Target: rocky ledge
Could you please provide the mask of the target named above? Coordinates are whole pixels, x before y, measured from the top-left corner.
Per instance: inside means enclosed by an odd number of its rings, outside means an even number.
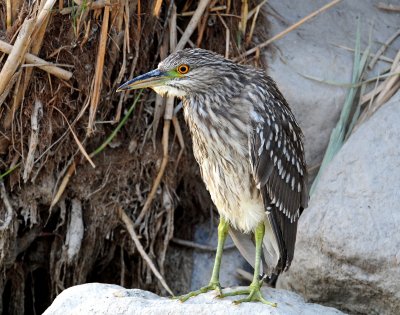
[[[140,314],[144,315],[149,314],[156,315],[175,314],[173,315],[188,314],[194,314],[198,315],[207,314],[254,314],[295,315],[299,314],[306,315],[314,315],[319,314],[332,315],[344,314],[333,308],[305,302],[303,298],[296,294],[289,291],[264,287],[262,290],[265,298],[269,300],[277,303],[277,307],[272,307],[258,303],[245,303],[240,305],[236,305],[231,302],[238,298],[230,297],[222,299],[215,298],[215,292],[211,292],[197,296],[184,303],[169,298],[161,297],[153,293],[137,289],[126,289],[117,285],[94,283],[89,283],[72,287],[64,291],[56,298],[51,306],[47,309],[43,315],[65,315],[82,314],[89,315],[93,314],[100,315],[111,314],[115,315],[120,314]],[[233,289],[226,289],[227,293]]]

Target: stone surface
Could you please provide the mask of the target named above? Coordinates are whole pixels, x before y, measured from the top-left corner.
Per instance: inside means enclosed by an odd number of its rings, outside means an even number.
[[[308,300],[340,308],[353,313],[372,314],[400,314],[400,308],[400,130],[400,91],[392,99],[379,110],[352,135],[322,175],[315,192],[311,198],[309,207],[300,218],[295,254],[291,269],[279,278],[278,287],[293,290],[301,294]]]
[[[220,277],[221,285],[224,286],[229,287],[248,284],[247,282],[239,279],[236,272],[237,268],[243,269],[250,266],[241,255],[235,246],[234,248],[226,249],[225,248],[221,264]],[[194,250],[193,255],[193,266],[191,280],[191,290],[196,290],[203,286],[207,285],[211,277],[216,251],[208,251]],[[194,241],[197,243],[210,246],[216,248],[217,244],[217,225],[210,222],[210,221],[196,226],[195,230]],[[225,247],[233,243],[229,235]]]
[[[303,298],[294,293],[288,291],[264,288],[263,290],[265,298],[278,303],[278,307],[272,307],[258,303],[246,303],[238,306],[231,303],[234,298],[214,299],[215,292],[210,292],[191,299],[184,303],[167,298],[163,298],[149,292],[136,289],[129,290],[119,286],[106,284],[92,283],[72,287],[64,291],[58,296],[50,307],[45,311],[43,315],[79,315],[83,314],[88,315],[132,315],[136,314],[149,315],[161,315],[172,314],[176,315],[185,314],[194,314],[198,315],[207,314],[213,314],[217,315],[228,314],[241,314],[245,315],[252,314],[299,315],[322,315],[344,314],[333,308],[318,305],[304,302]]]
[[[341,2],[275,42],[271,49],[265,54],[268,66],[268,73],[274,78],[293,110],[305,134],[306,158],[310,167],[318,164],[322,159],[331,131],[336,123],[343,105],[346,93],[346,88],[318,82],[306,78],[302,75],[314,76],[323,80],[344,83],[350,83],[353,61],[353,53],[337,46],[338,45],[354,48],[358,20],[360,20],[362,44],[362,50],[368,45],[370,31],[372,30],[372,53],[376,52],[382,44],[398,30],[399,22],[399,15],[380,10],[375,6],[382,0],[369,0],[357,1],[353,0]],[[265,6],[265,12],[270,24],[268,28],[271,36],[277,34],[307,15],[329,2],[325,0],[305,0],[291,1],[269,0]],[[400,41],[398,40],[383,54],[393,59],[400,47]],[[387,68],[388,64],[380,62],[374,72]]]

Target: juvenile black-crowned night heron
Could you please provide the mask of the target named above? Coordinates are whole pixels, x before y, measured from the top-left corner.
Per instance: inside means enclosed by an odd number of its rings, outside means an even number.
[[[118,90],[150,88],[163,95],[168,94],[182,99],[185,118],[192,134],[194,155],[200,167],[202,177],[220,215],[217,252],[211,279],[209,285],[180,297],[181,301],[211,290],[216,290],[221,297],[229,295],[249,295],[235,302],[259,301],[272,305],[276,304],[267,301],[262,297],[260,289],[264,277],[259,274],[268,276],[276,275],[289,268],[293,257],[298,219],[308,202],[307,175],[302,138],[302,132],[285,100],[272,79],[261,70],[251,67],[237,64],[214,53],[203,49],[186,49],[172,54],[159,64],[157,69],[130,80],[121,86]],[[219,273],[224,243],[228,232],[244,257],[254,268],[254,278],[248,289],[222,294],[219,278]]]

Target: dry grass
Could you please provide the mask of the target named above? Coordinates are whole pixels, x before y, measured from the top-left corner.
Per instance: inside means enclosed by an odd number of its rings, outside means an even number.
[[[320,167],[317,165],[312,168],[315,169],[320,168],[311,188],[310,195],[314,192],[320,175],[353,132],[364,122],[370,117],[396,93],[400,90],[400,50],[397,54],[394,60],[387,58],[381,58],[385,51],[396,38],[400,35],[400,31],[396,31],[377,51],[375,54],[371,54],[369,46],[361,53],[361,45],[360,30],[358,25],[356,43],[354,53],[354,58],[352,80],[351,84],[346,84],[349,88],[341,113],[340,117],[330,136],[330,140]],[[373,70],[378,59],[380,59],[390,64],[390,69],[376,78],[367,78],[369,73],[368,70]]]
[[[103,281],[152,290],[163,293],[186,289],[187,281],[178,277],[167,284],[164,265],[168,259],[167,248],[173,236],[188,238],[192,234],[191,222],[197,222],[202,215],[200,209],[210,209],[211,203],[199,178],[198,170],[191,154],[189,136],[180,118],[174,115],[175,99],[157,99],[155,107],[151,93],[115,93],[116,87],[129,78],[149,70],[172,51],[195,44],[236,58],[251,45],[255,33],[260,40],[266,36],[256,28],[261,6],[252,1],[238,2],[219,0],[188,1],[178,7],[165,0],[146,1],[110,0],[83,1],[79,0],[4,1],[0,3],[0,158],[1,197],[4,205],[0,207],[1,267],[0,285],[3,295],[3,312],[40,312],[64,288],[87,281]],[[72,223],[84,227],[83,237],[71,239]],[[237,42],[240,21],[243,42]],[[31,297],[24,296],[25,287],[30,287]],[[260,60],[253,58],[252,63],[259,64]],[[26,300],[36,299],[35,305]]]

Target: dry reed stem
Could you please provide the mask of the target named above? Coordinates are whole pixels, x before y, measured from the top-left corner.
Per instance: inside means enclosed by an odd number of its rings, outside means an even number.
[[[355,52],[355,50],[356,49],[352,48],[342,45],[336,44],[332,44],[332,45],[343,49],[351,52]],[[392,64],[394,60],[388,57],[381,55],[380,56],[379,54],[378,59],[386,62]],[[369,55],[370,57],[374,57],[375,55],[371,53]]]
[[[51,74],[55,76],[60,79],[68,81],[72,76],[72,72],[63,69],[32,54],[26,52],[25,57],[25,62],[26,62],[35,66],[42,70]],[[14,46],[7,43],[1,40],[0,41],[0,51],[10,55],[15,45]]]
[[[169,134],[171,122],[173,118],[174,102],[174,97],[167,97],[166,102],[164,114],[164,123],[162,141],[163,151],[163,155],[161,163],[160,168],[152,186],[151,190],[139,215],[135,222],[135,225],[139,225],[149,210],[158,188],[160,184],[169,160],[168,143],[169,145]],[[177,41],[176,18],[177,16],[176,11],[176,7],[177,6],[173,5],[171,17],[169,21],[169,49],[171,52],[175,50]],[[168,48],[167,43],[167,35],[164,38],[163,44],[160,48],[160,56],[163,60],[167,55]],[[184,147],[184,141],[182,146],[183,136],[182,139],[179,139],[181,146],[180,154],[177,156],[179,157],[183,151]],[[179,123],[177,121],[177,126],[175,123],[175,128],[176,132],[181,134]],[[160,99],[157,101],[160,102]]]
[[[152,188],[140,213],[138,217],[135,222],[136,226],[140,224],[144,218],[150,208],[152,202],[155,196],[157,190],[159,186],[168,162],[169,157],[168,150],[168,142],[171,120],[165,119],[164,122],[162,143],[163,147],[163,155],[162,160],[159,171],[153,184]]]
[[[42,24],[47,20],[51,13],[56,0],[47,0],[44,4],[37,17],[35,25],[35,30],[34,37],[36,37],[36,34],[40,31],[41,27]]]
[[[103,72],[104,66],[105,53],[107,41],[108,28],[110,11],[110,7],[107,5],[105,5],[103,19],[101,30],[99,47],[98,51],[93,88],[91,92],[91,101],[89,113],[88,132],[86,133],[91,134],[93,131],[94,123],[98,105],[100,99],[102,83]]]
[[[178,120],[175,114],[174,116],[173,114],[172,121],[175,131],[175,133],[178,139],[178,141],[180,145],[180,150],[178,154],[175,166],[174,172],[176,173],[179,163],[184,151],[185,147],[185,143],[181,128]],[[174,47],[176,46],[176,36],[177,36],[176,32],[174,32],[170,38],[170,43],[172,45],[169,47]],[[175,17],[174,15],[175,23],[175,27],[176,25],[176,7],[175,10]],[[175,37],[174,39],[171,39],[173,37]]]
[[[214,13],[212,12],[218,13],[218,11],[222,11],[226,10],[227,6],[225,5],[219,5],[221,6],[216,6],[210,7],[208,11],[210,13]],[[186,11],[188,12],[183,12],[177,15],[177,16],[182,17],[187,17],[191,16],[196,12],[194,11]]]
[[[127,53],[130,53],[129,36],[129,24],[130,26],[129,17],[129,8],[128,1],[124,0],[122,12],[125,24],[124,31],[124,35],[122,51],[122,62],[120,70],[116,80],[114,84],[119,85],[122,80],[126,70],[127,64]],[[119,122],[121,118],[122,107],[125,97],[127,93],[125,92],[120,94],[117,108],[114,120],[114,123]]]
[[[400,29],[392,35],[382,46],[377,52],[372,59],[369,65],[368,66],[371,70],[379,58],[385,51],[392,42],[399,36],[400,36]]]
[[[156,0],[156,2],[154,6],[153,12],[153,16],[159,17],[160,13],[163,0]]]
[[[7,194],[3,181],[1,179],[0,184],[0,189],[1,197],[2,199],[7,212],[6,213],[4,220],[0,220],[0,231],[3,231],[9,228],[10,225],[12,220],[14,211],[13,210],[12,206]]]
[[[369,92],[361,96],[360,100],[360,104],[362,105],[374,98],[383,90],[384,86],[384,84],[381,84]]]
[[[86,44],[89,39],[91,27],[91,22],[92,22],[89,18],[89,21],[84,23],[85,25],[85,29],[83,38],[80,44],[81,49],[85,44]]]
[[[23,181],[26,183],[33,168],[34,164],[36,149],[39,143],[39,136],[40,122],[43,116],[43,105],[40,100],[36,99],[32,115],[31,116],[31,133],[29,143],[28,153],[25,160],[24,166],[23,177]]]
[[[371,96],[368,94],[371,100],[376,94],[377,96],[372,105],[367,108],[362,114],[359,118],[354,128],[354,130],[365,121],[383,105],[399,90],[400,86],[400,75],[398,74],[396,75],[390,76],[385,79],[373,92],[374,92]],[[400,73],[400,50],[397,54],[391,67],[391,73]],[[375,90],[381,90],[378,94]]]
[[[21,74],[21,72],[19,71],[15,73],[14,73],[10,80],[7,84],[3,93],[3,94],[0,95],[0,108],[1,106],[7,97],[12,88],[17,80]]]
[[[163,242],[163,248],[159,252],[157,260],[160,267],[161,274],[165,274],[164,264],[167,251],[170,240],[173,238],[174,230],[174,205],[171,194],[167,186],[163,190],[162,202],[162,206],[166,213],[165,221],[166,229],[164,227],[165,232]]]
[[[197,39],[196,46],[199,47],[201,46],[201,43],[203,39],[205,29],[206,29],[207,24],[210,11],[206,9],[204,14],[202,17],[200,22],[198,26],[197,35]],[[208,8],[211,8],[216,4],[217,0],[212,0],[208,6]]]
[[[12,24],[12,7],[11,0],[7,0],[6,3],[6,28],[8,32],[11,28]]]
[[[218,12],[217,15],[224,27],[226,32],[225,35],[225,53],[224,57],[228,59],[229,58],[230,44],[230,31],[228,26],[222,17]]]
[[[57,204],[66,188],[69,182],[69,181],[76,169],[76,165],[75,160],[72,160],[72,162],[68,168],[66,173],[63,178],[58,190],[57,191],[51,203],[50,208],[51,209]]]
[[[254,8],[253,9],[249,11],[247,18],[248,20],[256,13],[258,14],[257,10],[258,11],[259,11],[263,5],[267,3],[268,1],[269,0],[264,0]]]
[[[257,20],[260,8],[260,6],[257,6],[256,9],[255,13],[251,26],[249,34],[246,38],[245,45],[247,46],[251,43]]]
[[[26,91],[29,85],[30,79],[33,72],[33,68],[27,68],[24,72],[24,78],[23,83],[21,89],[18,85],[16,88],[16,93],[14,94],[12,107],[8,111],[4,120],[3,125],[6,129],[10,129],[14,116],[14,114],[19,108]],[[37,55],[41,49],[44,37],[50,17],[50,14],[44,15],[39,13],[40,16],[42,16],[42,20],[41,24],[36,21],[34,35],[33,35],[35,39],[32,44],[31,51],[34,55]],[[44,6],[43,7],[41,12],[49,12],[48,7]]]
[[[246,0],[242,0],[241,13],[241,20],[239,26],[239,30],[241,34],[242,39],[244,39],[246,33],[248,16],[248,1]],[[239,47],[241,44],[242,43],[239,43]]]
[[[392,94],[388,92],[391,91],[394,86],[396,85],[400,78],[400,76],[398,75],[393,75],[395,76],[388,77],[384,82],[384,87],[382,91],[377,97],[375,101],[375,103],[376,109],[372,112],[374,112],[388,100],[392,95]],[[392,72],[399,73],[400,71],[400,62],[399,64],[398,62],[396,67],[392,69]]]
[[[189,39],[187,43],[191,48],[196,48],[196,45]],[[184,31],[178,26],[177,25],[177,29],[180,34],[183,35]]]
[[[178,120],[176,116],[172,116],[172,121],[178,141],[180,145],[180,150],[177,157],[175,165],[175,173],[176,173],[179,163],[184,151],[185,147],[185,143],[181,128]]]
[[[155,147],[156,139],[155,141],[157,131],[164,107],[164,98],[161,96],[157,94],[156,96],[154,112],[153,118],[152,129],[153,130],[152,139],[154,149],[155,151]],[[171,11],[171,16],[169,22],[169,28],[176,28],[176,18],[177,14],[176,11],[176,7],[174,4]],[[160,46],[161,52],[161,58],[165,58],[166,56],[166,51],[167,49],[168,51],[166,40],[161,48]],[[170,36],[170,41],[169,46],[172,47],[172,45],[176,46],[176,36]]]
[[[134,229],[134,225],[132,221],[121,207],[119,207],[118,210],[119,215],[121,219],[125,225],[127,230],[135,244],[136,248],[142,257],[148,265],[156,277],[167,291],[167,292],[173,296],[174,295],[172,291],[166,282],[163,277],[159,272],[150,258],[145,251],[139,239],[139,238]]]
[[[8,83],[20,65],[23,61],[25,54],[30,42],[30,38],[34,29],[35,18],[31,18],[29,19],[25,19],[17,38],[15,43],[11,50],[7,59],[0,73],[0,95],[2,95]]]
[[[170,32],[169,33],[169,48],[170,52],[173,52],[175,49],[177,45],[178,40],[177,39],[177,10],[176,5],[173,5],[171,14],[169,22],[169,28]]]
[[[95,168],[96,167],[94,163],[87,152],[84,148],[81,142],[78,138],[72,127],[67,118],[61,110],[54,106],[52,107],[57,110],[62,116],[66,122],[73,136],[75,141],[77,144],[79,149],[85,158],[86,158],[93,168]]]
[[[185,30],[174,51],[182,50],[183,49],[193,33],[196,27],[210,1],[211,0],[200,0],[200,1],[197,8]]]
[[[140,40],[141,36],[137,35],[135,40],[134,42],[134,46],[135,54],[131,64],[130,72],[128,78],[132,78],[139,58],[140,44]],[[136,28],[140,34],[141,30],[141,8],[140,1],[138,1],[137,10],[137,26]],[[129,28],[130,24],[129,20],[129,16],[128,15],[125,22],[126,28],[126,33],[125,38],[127,42],[126,48],[127,46],[128,53],[130,53],[129,34]],[[117,110],[117,115],[122,109],[122,105],[124,102],[128,94],[128,91],[123,91],[121,94],[118,105]],[[127,3],[126,12],[128,13],[129,11],[129,7]],[[121,79],[122,81],[122,76]]]
[[[249,55],[253,54],[254,53],[259,49],[263,48],[267,46],[276,40],[280,39],[281,38],[297,28],[309,20],[325,11],[342,1],[343,0],[334,0],[317,10],[308,15],[292,25],[283,31],[264,42],[256,46],[242,54],[233,60],[238,61]]]
[[[177,238],[172,238],[171,241],[176,244],[184,246],[191,248],[198,249],[204,251],[216,251],[217,249],[218,248],[208,245],[201,244],[191,241],[189,241]],[[236,247],[235,246],[234,244],[224,245],[224,250],[228,250]]]
[[[161,95],[157,94],[156,93],[154,112],[153,116],[152,129],[152,140],[154,152],[156,149],[156,141],[157,131],[159,126],[159,122],[162,116],[164,107],[164,99]]]
[[[224,12],[229,13],[231,9],[231,0],[226,0],[226,11]]]
[[[129,1],[127,0],[125,0],[124,20],[125,24],[125,36],[124,40],[125,40],[127,47],[127,51],[129,55],[131,52],[129,43],[130,35],[129,29],[130,25],[129,8]],[[140,9],[140,3],[138,3],[138,9]],[[138,18],[138,22],[140,19],[140,15]]]
[[[377,6],[379,9],[391,12],[400,12],[400,5],[396,5],[383,3],[382,2],[377,5]]]
[[[205,13],[201,18],[198,25],[197,30],[198,34],[196,43],[196,47],[199,47],[201,44],[207,21],[209,15],[208,10],[205,10]]]

